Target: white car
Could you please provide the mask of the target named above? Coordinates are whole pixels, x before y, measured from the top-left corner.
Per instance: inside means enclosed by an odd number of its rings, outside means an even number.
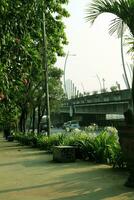
[[[71,131],[77,129],[81,128],[80,127],[79,122],[74,120],[75,121],[69,121],[63,124],[63,128],[67,131]]]

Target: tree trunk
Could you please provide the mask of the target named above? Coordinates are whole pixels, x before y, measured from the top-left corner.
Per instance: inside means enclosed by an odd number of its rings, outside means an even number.
[[[40,104],[38,107],[38,120],[37,129],[38,135],[40,132],[40,125],[41,119],[41,115]]]
[[[33,134],[35,130],[35,108],[33,108],[33,120],[32,129]]]
[[[30,114],[30,121],[28,125],[28,132],[29,132],[32,126],[32,114]]]
[[[19,125],[20,132],[24,131],[23,130],[23,125],[22,127],[23,122],[23,118],[22,113],[21,113]]]
[[[26,129],[26,120],[27,114],[26,109],[22,108],[22,110],[20,118],[20,124],[19,122],[20,126],[20,131],[24,133],[25,133]]]
[[[134,67],[133,70],[133,74],[132,87],[132,108],[134,114]]]

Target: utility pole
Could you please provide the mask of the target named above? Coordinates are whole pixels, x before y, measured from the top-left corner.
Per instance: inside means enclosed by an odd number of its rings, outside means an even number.
[[[45,21],[46,23],[45,18],[45,11],[46,9],[45,0],[43,0],[43,5],[42,9],[43,19],[42,27],[43,41],[43,63],[42,61],[44,71],[45,83],[45,90],[46,96],[45,96],[46,98],[45,99],[46,103],[45,101],[46,105],[46,113],[47,129],[47,135],[50,136],[50,112],[49,99],[49,95],[48,80],[48,70],[47,55],[47,43],[46,30]]]

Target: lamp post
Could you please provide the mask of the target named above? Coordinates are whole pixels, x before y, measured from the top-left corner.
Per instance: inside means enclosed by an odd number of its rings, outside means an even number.
[[[66,71],[67,61],[69,56],[77,56],[74,54],[70,54],[69,51],[68,51],[65,58],[64,69],[64,89],[65,93],[67,96],[68,99],[66,84]]]
[[[100,78],[97,73],[96,76],[99,82],[100,88],[100,92],[102,92],[102,86]]]
[[[47,55],[47,42],[46,33],[45,18],[45,12],[46,11],[42,10],[43,18],[42,28],[43,40],[43,59],[42,63],[44,71],[45,83],[45,87],[46,99],[45,97],[46,105],[46,114],[47,118],[46,116],[47,126],[47,133],[49,137],[50,133],[50,112],[49,99],[49,95],[48,80],[48,70]],[[43,0],[43,6],[44,10],[46,8],[45,1],[46,0]]]

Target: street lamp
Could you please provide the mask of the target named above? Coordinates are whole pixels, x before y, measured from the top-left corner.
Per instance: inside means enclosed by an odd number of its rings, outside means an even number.
[[[68,51],[65,58],[64,69],[64,89],[66,96],[67,94],[66,81],[66,69],[67,61],[69,56],[77,56],[74,54],[70,54],[69,51]],[[68,96],[67,95],[67,97],[68,97]]]
[[[102,92],[102,86],[100,78],[97,73],[96,76],[99,82],[100,88],[100,92]]]

